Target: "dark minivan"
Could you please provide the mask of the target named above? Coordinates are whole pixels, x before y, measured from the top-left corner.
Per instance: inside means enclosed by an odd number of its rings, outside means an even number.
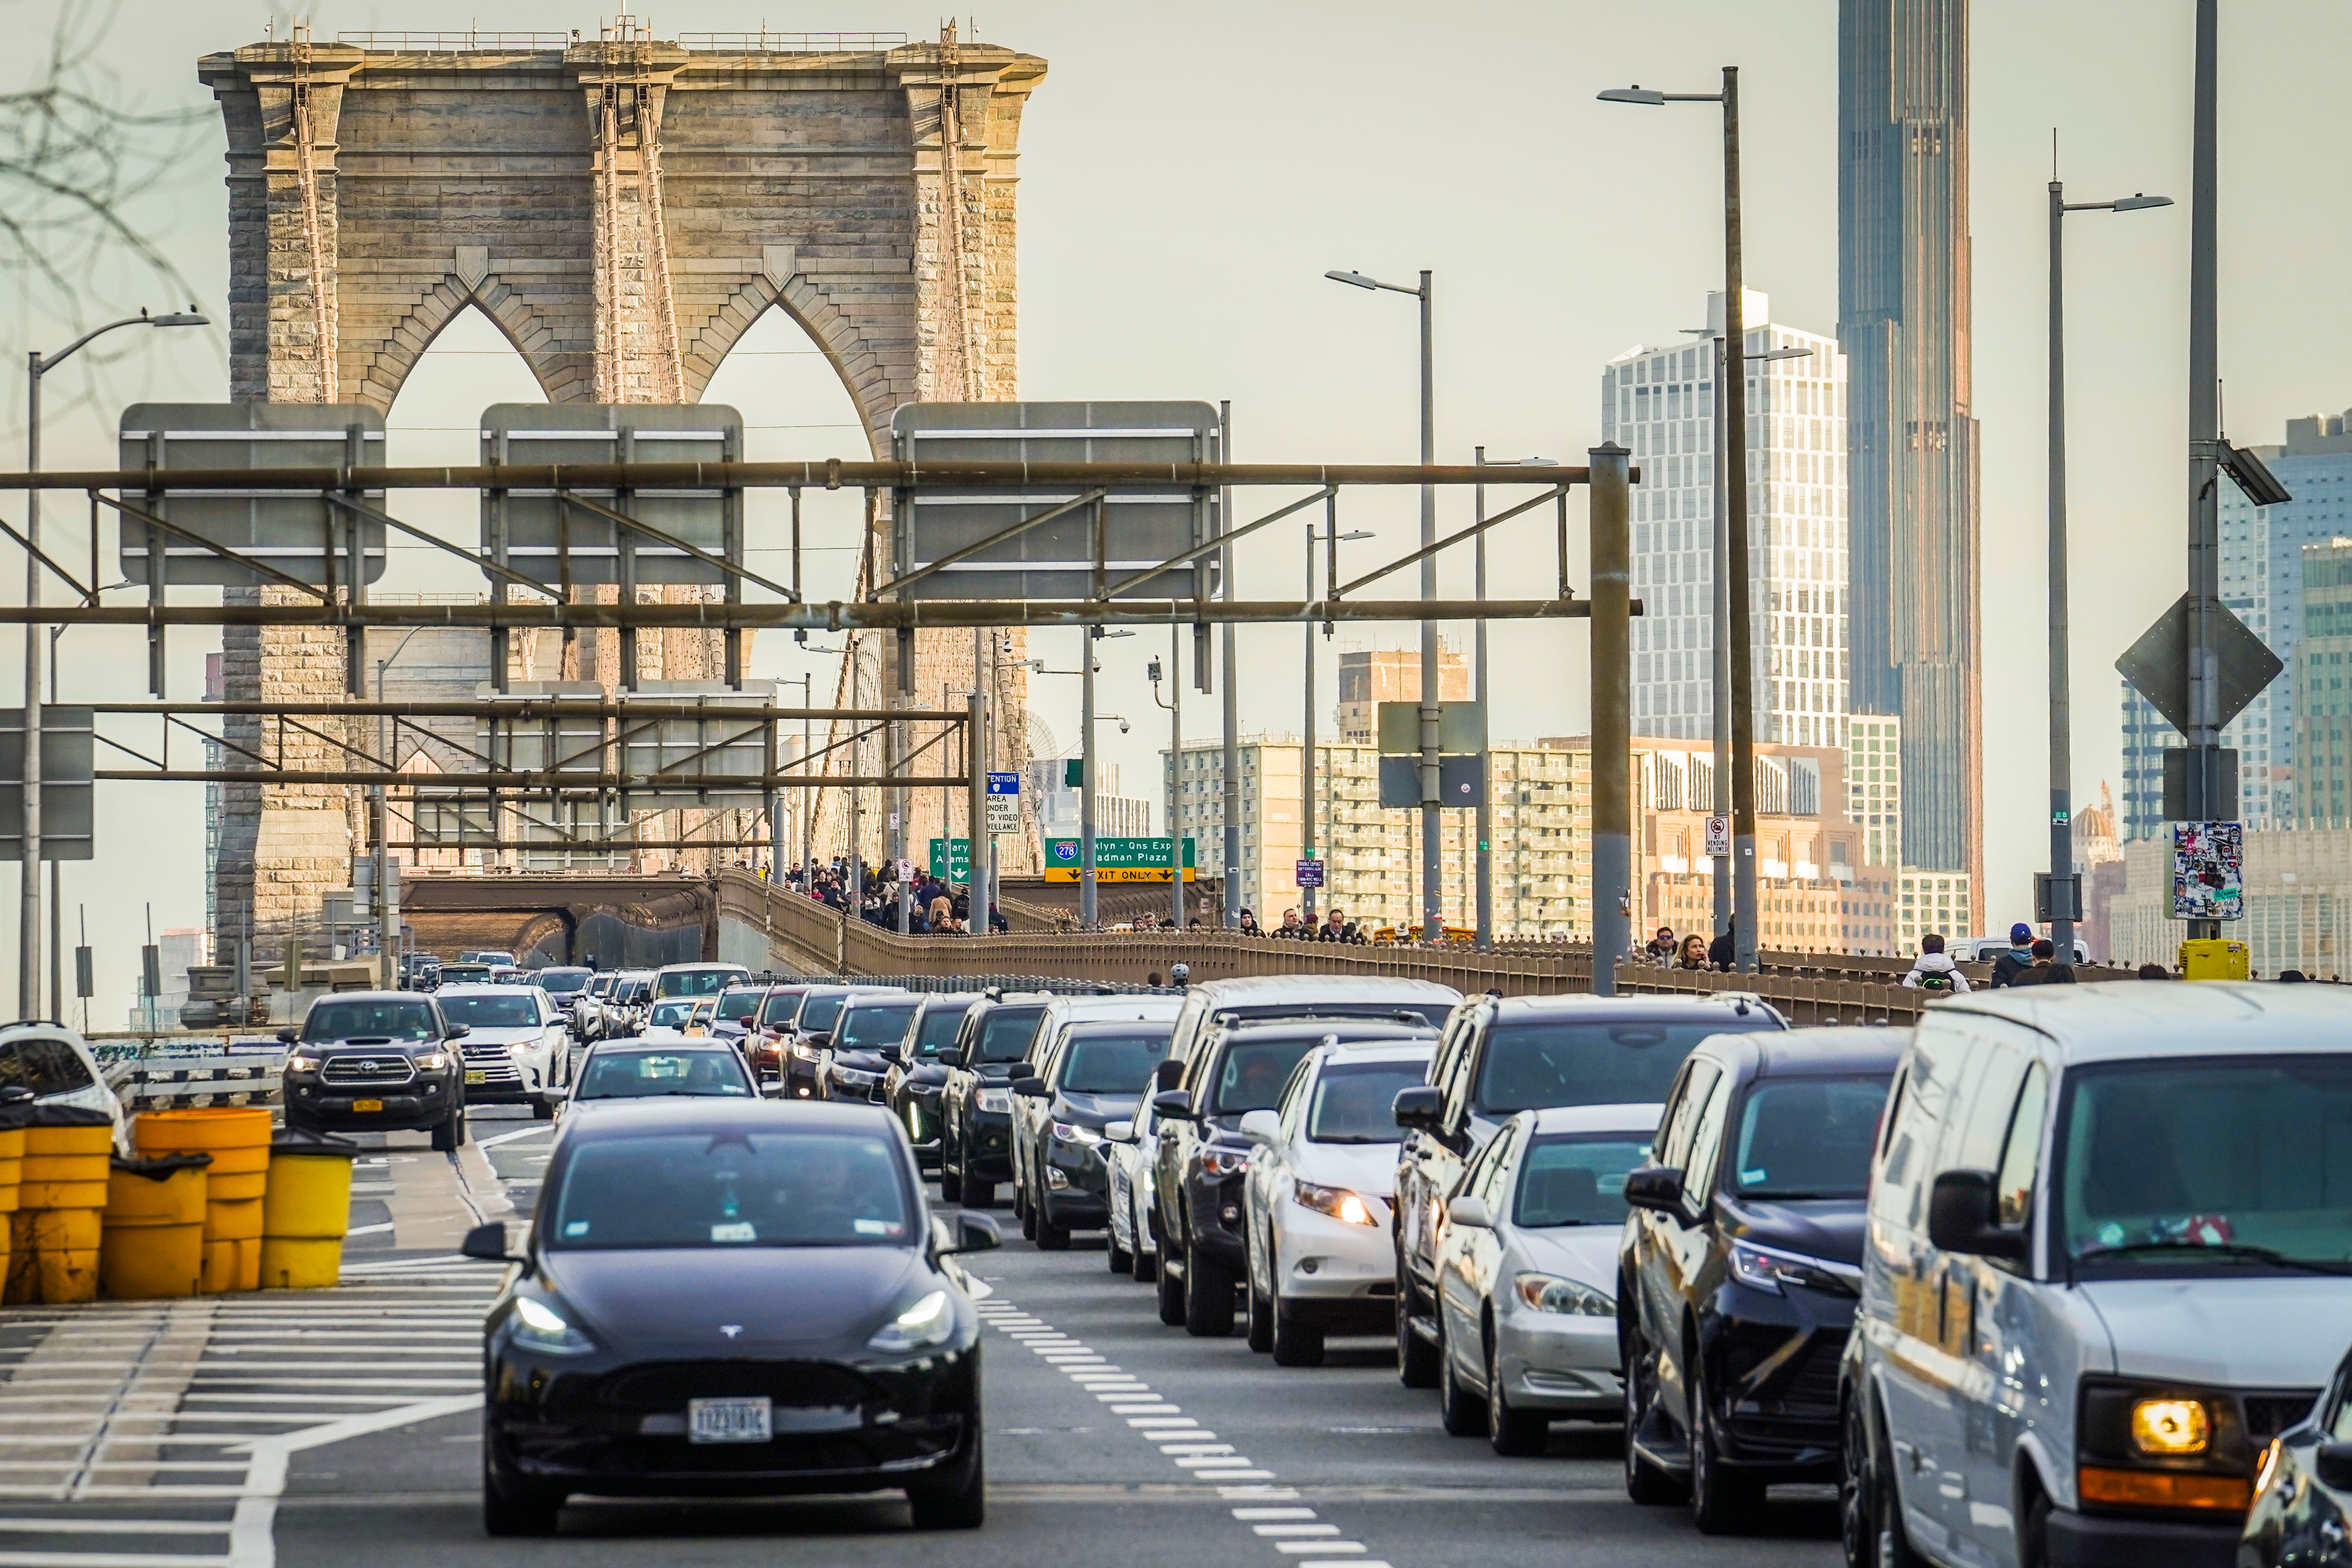
[[[1633,1209],[1621,1254],[1617,1309],[1626,1399],[1625,1484],[1633,1501],[1652,1505],[1689,1500],[1703,1533],[1733,1533],[1756,1525],[1769,1482],[1835,1482],[1839,1460],[1838,1371],[1858,1301],[1868,1184],[1876,1131],[1909,1029],[1843,1027],[1712,1037],[1691,1053],[1667,1100],[1652,1163],[1629,1173],[1623,1194]]]

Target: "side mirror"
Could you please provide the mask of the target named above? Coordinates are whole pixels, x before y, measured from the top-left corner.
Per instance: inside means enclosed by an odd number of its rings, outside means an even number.
[[[1944,1252],[2022,1261],[2029,1252],[2026,1232],[1997,1227],[1993,1173],[1981,1170],[1959,1170],[1942,1173],[1936,1177],[1930,1194],[1928,1232],[1931,1244]]]
[[[1196,1121],[1190,1091],[1180,1089],[1163,1090],[1152,1097],[1151,1105],[1155,1117],[1164,1120]]]
[[[961,1068],[963,1064],[962,1053],[956,1048],[950,1047],[937,1052],[933,1059],[939,1064],[949,1068]]]
[[[1447,1219],[1452,1226],[1468,1228],[1491,1229],[1493,1222],[1485,1201],[1475,1195],[1461,1195],[1451,1198],[1447,1209]]]
[[[2321,1484],[2334,1489],[2352,1489],[2352,1442],[2323,1441],[2317,1445],[2313,1457],[2313,1468]]]
[[[960,1254],[998,1248],[1002,1244],[1002,1236],[994,1221],[984,1215],[966,1211],[959,1214],[956,1222],[956,1246],[949,1250]]]
[[[1397,1126],[1407,1130],[1435,1132],[1443,1112],[1444,1096],[1440,1089],[1432,1086],[1417,1086],[1398,1091],[1392,1102],[1392,1114]]]
[[[1279,1145],[1283,1141],[1278,1115],[1273,1110],[1261,1109],[1247,1112],[1240,1121],[1238,1131],[1251,1143],[1262,1146]]]
[[[280,1043],[291,1046],[297,1043],[299,1038],[298,1030],[292,1027],[280,1028],[277,1033],[276,1037]]]
[[[1172,1090],[1181,1087],[1184,1070],[1184,1063],[1178,1060],[1164,1058],[1154,1067],[1154,1082],[1160,1090]]]
[[[470,1034],[470,1026],[463,1024],[455,1024],[450,1026],[445,1038],[457,1039],[464,1037]]]
[[[1033,1076],[1020,1079],[1008,1085],[1012,1092],[1024,1098],[1041,1099],[1050,1098],[1051,1091],[1043,1080]]]
[[[1683,1171],[1675,1168],[1648,1165],[1629,1173],[1624,1183],[1623,1194],[1628,1205],[1664,1212],[1679,1211],[1684,1200]]]
[[[1132,1121],[1123,1120],[1108,1122],[1103,1130],[1103,1135],[1108,1142],[1118,1143],[1129,1143],[1135,1140],[1135,1126]]]
[[[506,1226],[503,1222],[490,1222],[470,1228],[461,1241],[460,1254],[467,1258],[484,1261],[515,1263],[524,1260],[507,1252]]]

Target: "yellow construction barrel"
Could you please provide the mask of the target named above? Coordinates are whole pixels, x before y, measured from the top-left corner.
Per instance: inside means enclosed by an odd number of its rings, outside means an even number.
[[[30,1090],[14,1085],[0,1097],[0,1290],[4,1290],[12,1250],[13,1216],[19,1207],[23,1161],[33,1101]]]
[[[34,1106],[26,1130],[16,1211],[10,1215],[11,1252],[5,1295],[7,1303],[69,1304],[93,1300],[97,1293],[102,1213],[107,1202],[110,1162],[114,1147],[114,1118],[105,1110],[54,1104]]]
[[[270,1144],[263,1215],[260,1265],[261,1285],[272,1289],[325,1289],[339,1282],[341,1243],[348,1228],[353,1160],[362,1151],[357,1142],[328,1135],[286,1133]]]
[[[100,1289],[107,1297],[130,1300],[188,1297],[197,1292],[202,1272],[209,1153],[185,1153],[146,1159],[115,1159],[111,1163],[100,1258]]]
[[[266,1107],[158,1110],[140,1115],[133,1123],[134,1143],[141,1156],[203,1152],[213,1156],[207,1177],[201,1293],[254,1289],[259,1287],[263,1205],[268,1179],[272,1116]]]

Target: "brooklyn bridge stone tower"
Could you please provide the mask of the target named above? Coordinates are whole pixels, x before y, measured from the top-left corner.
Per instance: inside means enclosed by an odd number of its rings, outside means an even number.
[[[362,403],[384,410],[436,334],[465,309],[478,308],[519,351],[551,402],[694,402],[751,323],[772,308],[785,311],[829,359],[856,405],[873,454],[886,455],[892,410],[907,401],[1003,400],[1017,395],[1015,169],[1023,109],[1046,70],[1043,59],[946,35],[937,43],[758,34],[654,38],[625,20],[599,37],[384,35],[265,42],[202,58],[198,71],[220,103],[227,132],[231,262],[231,396],[241,401]],[[257,934],[307,922],[350,873],[354,816],[344,787],[258,783],[225,792],[218,879],[224,922],[250,909]],[[247,627],[226,633],[224,695],[234,700],[333,699],[343,679],[342,635],[315,628]],[[912,688],[929,694],[971,683],[969,638],[924,637]],[[708,679],[718,666],[704,632],[639,638],[661,678]],[[353,766],[325,739],[285,757],[293,770]],[[251,745],[259,721],[231,721],[230,741]]]

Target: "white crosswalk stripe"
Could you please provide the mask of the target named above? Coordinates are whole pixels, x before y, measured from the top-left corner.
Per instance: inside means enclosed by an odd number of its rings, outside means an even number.
[[[291,1454],[321,1443],[458,1413],[479,1405],[479,1321],[503,1268],[439,1257],[353,1262],[333,1289],[0,1310],[0,1568],[266,1568],[271,1558],[270,1527]],[[109,1517],[110,1505],[169,1504],[175,1518]]]

